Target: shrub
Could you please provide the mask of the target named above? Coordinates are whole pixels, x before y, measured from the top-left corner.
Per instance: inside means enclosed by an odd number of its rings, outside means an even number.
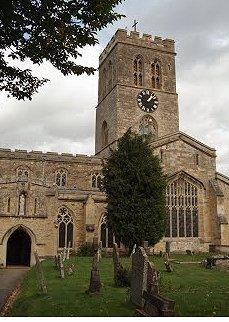
[[[81,245],[77,253],[77,256],[81,256],[86,257],[93,256],[95,252],[95,250],[93,246],[94,245],[90,243],[86,243],[82,245]]]

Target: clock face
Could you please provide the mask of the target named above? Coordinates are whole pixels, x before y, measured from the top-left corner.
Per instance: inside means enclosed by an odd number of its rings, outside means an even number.
[[[155,94],[148,90],[144,90],[140,92],[137,97],[138,106],[144,111],[147,112],[152,112],[157,109],[158,105],[158,100]]]

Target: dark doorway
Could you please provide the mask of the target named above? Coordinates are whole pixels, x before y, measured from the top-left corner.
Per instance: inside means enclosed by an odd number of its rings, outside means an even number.
[[[8,240],[7,245],[7,259],[6,264],[9,265],[17,265],[30,266],[31,246],[31,241],[30,237],[25,230],[19,228],[12,233]]]

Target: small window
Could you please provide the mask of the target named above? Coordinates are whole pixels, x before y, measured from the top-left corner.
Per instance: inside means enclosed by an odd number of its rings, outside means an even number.
[[[162,76],[161,65],[159,61],[157,60],[155,60],[151,65],[151,75],[152,73],[151,81],[152,79],[151,84],[154,89],[161,89],[162,87]]]
[[[9,197],[7,201],[7,212],[10,213],[11,203],[11,198]]]
[[[101,189],[102,187],[102,175],[98,174],[93,174],[92,177],[92,188],[96,188]]]
[[[139,55],[134,59],[133,64],[133,81],[135,86],[143,86],[143,60],[141,56]]]
[[[60,187],[65,187],[67,184],[67,171],[63,169],[64,170],[58,170],[56,173],[56,179],[55,181],[57,186]]]
[[[196,165],[199,165],[199,154],[195,154],[194,157],[194,161]]]
[[[29,171],[26,169],[18,169],[17,174],[18,179],[20,180],[27,181],[29,176]]]

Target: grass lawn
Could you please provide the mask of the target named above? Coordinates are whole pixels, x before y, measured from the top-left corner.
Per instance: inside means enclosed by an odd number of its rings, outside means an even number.
[[[85,293],[89,286],[91,263],[91,258],[83,257],[76,257],[70,259],[67,263],[75,263],[76,271],[74,275],[68,277],[63,280],[59,278],[58,272],[54,267],[54,263],[49,260],[42,262],[48,286],[48,295],[43,295],[38,293],[37,288],[36,273],[34,268],[31,269],[27,277],[23,282],[22,291],[15,302],[11,312],[11,316],[134,316],[134,307],[129,301],[129,292],[128,288],[119,288],[114,286],[113,279],[113,265],[112,258],[103,258],[100,264],[100,274],[103,285],[102,291],[99,296],[91,296]],[[220,270],[214,267],[212,270],[206,269],[197,264],[173,264],[174,271],[171,274],[166,272],[164,266],[164,259],[157,257],[150,257],[157,269],[161,272],[160,285],[160,293],[171,299],[175,300],[176,304],[176,315],[181,316],[229,316],[229,310],[228,302],[229,296],[229,272],[224,270]],[[178,260],[190,261],[191,260],[196,261],[206,257],[205,254],[192,256],[184,255],[173,255],[172,257]],[[129,266],[130,262],[129,258],[121,258],[122,261],[125,266]]]

